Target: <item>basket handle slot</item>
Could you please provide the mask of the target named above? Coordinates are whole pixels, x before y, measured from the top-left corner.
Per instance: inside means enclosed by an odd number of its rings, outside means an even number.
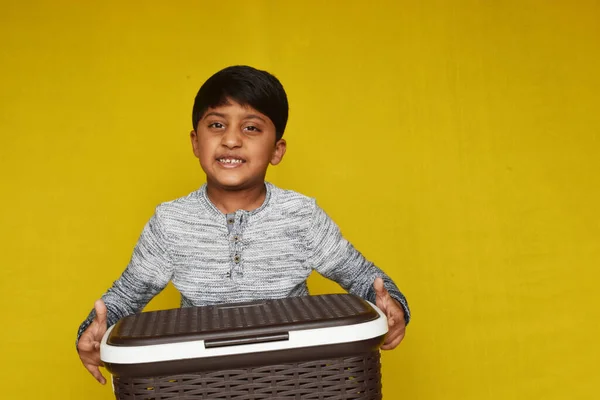
[[[242,345],[251,344],[272,342],[281,341],[285,341],[289,340],[289,333],[281,333],[247,337],[225,338],[214,339],[210,340],[206,340],[204,343],[205,348],[216,348],[221,347]]]

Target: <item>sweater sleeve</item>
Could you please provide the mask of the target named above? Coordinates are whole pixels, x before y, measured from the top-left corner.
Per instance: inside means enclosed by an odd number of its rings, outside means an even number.
[[[127,267],[120,277],[113,284],[102,297],[107,307],[107,326],[112,326],[120,319],[128,315],[141,311],[146,304],[167,285],[172,276],[173,268],[169,255],[168,240],[159,216],[159,208],[144,228],[140,237],[135,247],[130,261]],[[91,323],[95,317],[95,311],[92,310],[86,320],[80,325],[77,335],[77,341]]]
[[[378,276],[383,279],[384,285],[392,297],[400,303],[404,311],[407,325],[411,316],[407,301],[391,278],[379,268],[369,261],[343,237],[338,226],[333,221],[318,205],[314,204],[311,224],[308,233],[309,265],[322,275],[337,282],[347,291],[375,304],[376,300],[376,293],[372,284]]]

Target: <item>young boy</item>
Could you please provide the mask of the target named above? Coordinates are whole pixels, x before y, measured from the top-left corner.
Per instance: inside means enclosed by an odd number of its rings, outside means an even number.
[[[389,330],[381,349],[394,349],[402,340],[410,315],[406,300],[389,277],[365,258],[342,236],[338,227],[313,200],[295,192],[280,189],[264,181],[268,165],[280,164],[286,150],[286,141],[282,138],[288,118],[287,96],[280,82],[269,73],[246,66],[233,66],[220,71],[206,81],[196,96],[192,114],[193,130],[190,135],[193,151],[206,175],[206,184],[185,197],[159,205],[142,232],[129,264],[121,276],[96,304],[89,316],[79,328],[77,346],[79,355],[85,367],[102,385],[106,382],[98,368],[101,364],[99,353],[100,342],[107,328],[125,316],[138,312],[171,281],[181,294],[181,307],[306,295],[308,291],[306,281],[313,269],[338,283],[348,291],[374,303],[387,314]]]

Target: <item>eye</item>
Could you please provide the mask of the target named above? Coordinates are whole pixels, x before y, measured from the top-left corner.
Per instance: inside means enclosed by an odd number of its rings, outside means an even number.
[[[209,128],[213,128],[220,129],[224,127],[224,125],[219,122],[213,122],[208,125]]]
[[[258,127],[251,125],[244,127],[244,130],[251,132],[260,132],[260,129]]]

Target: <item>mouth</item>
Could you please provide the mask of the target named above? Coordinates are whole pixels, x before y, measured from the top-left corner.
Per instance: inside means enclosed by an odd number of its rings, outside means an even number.
[[[215,160],[220,164],[225,167],[232,167],[239,166],[245,163],[247,161],[246,160],[236,157],[226,156],[228,157],[220,157]]]

